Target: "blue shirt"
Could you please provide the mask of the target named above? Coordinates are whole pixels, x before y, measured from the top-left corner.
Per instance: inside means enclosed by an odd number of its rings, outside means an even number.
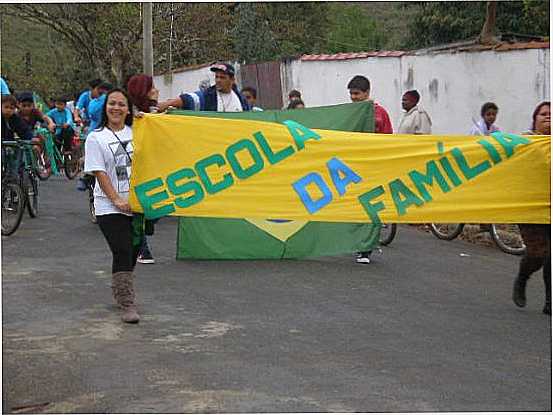
[[[3,78],[1,76],[0,78],[0,94],[3,95],[10,95],[10,91],[7,84]]]
[[[79,97],[77,101],[77,103],[75,107],[80,110],[82,118],[85,120],[89,120],[88,109],[91,100],[92,100],[91,96],[91,92],[90,90],[82,93]]]
[[[66,107],[63,111],[59,111],[56,107],[47,113],[47,116],[53,120],[56,125],[56,129],[55,134],[58,135],[61,133],[63,124],[67,123],[72,128],[74,128],[73,118],[71,112]]]
[[[88,115],[90,122],[90,126],[88,131],[90,132],[96,129],[101,125],[102,121],[102,114],[103,108],[106,98],[106,94],[104,94],[99,97],[91,100],[88,106]]]

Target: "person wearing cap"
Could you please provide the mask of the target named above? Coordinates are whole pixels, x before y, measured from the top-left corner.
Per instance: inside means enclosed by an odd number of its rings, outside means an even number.
[[[418,91],[414,90],[406,91],[402,98],[402,108],[406,111],[403,115],[398,128],[398,134],[431,134],[431,130],[432,122],[427,112],[418,105],[420,98]]]
[[[185,93],[176,98],[159,103],[159,111],[163,112],[169,107],[175,107],[186,110],[201,111],[236,112],[246,111],[250,110],[249,104],[239,91],[235,83],[235,71],[233,66],[227,63],[219,63],[211,66],[210,70],[215,73],[215,84],[205,90],[199,90],[193,93]]]

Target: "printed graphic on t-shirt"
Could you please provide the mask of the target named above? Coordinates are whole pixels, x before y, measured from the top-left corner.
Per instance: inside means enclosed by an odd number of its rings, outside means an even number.
[[[129,145],[130,141],[120,143],[119,141],[109,142],[108,146],[113,155],[115,162],[115,167],[117,178],[117,193],[128,193],[130,189],[131,158],[132,156],[132,146]]]

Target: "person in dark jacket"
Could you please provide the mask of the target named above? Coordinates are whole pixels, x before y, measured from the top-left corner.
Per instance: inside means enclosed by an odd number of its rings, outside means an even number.
[[[16,112],[17,100],[15,96],[11,95],[3,95],[1,98],[1,108],[2,118],[1,122],[2,134],[2,141],[12,141],[17,138],[27,140],[32,140],[33,136],[32,131],[28,126]]]
[[[219,63],[211,66],[210,70],[215,73],[215,84],[205,90],[199,90],[193,93],[184,93],[177,98],[158,103],[159,113],[164,111],[170,107],[174,107],[187,110],[200,111],[237,112],[250,110],[249,104],[239,91],[235,83],[235,71],[233,66],[227,63]]]

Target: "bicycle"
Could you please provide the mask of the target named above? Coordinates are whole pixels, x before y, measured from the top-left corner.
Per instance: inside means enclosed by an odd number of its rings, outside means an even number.
[[[522,255],[526,248],[519,231],[517,224],[491,224],[489,225],[484,225],[484,231],[490,233],[491,238],[495,243],[499,249],[506,253],[514,255]],[[458,237],[463,231],[465,224],[450,224],[432,223],[430,226],[430,232],[440,239],[449,241]]]
[[[34,218],[38,215],[39,201],[39,189],[38,168],[32,140],[19,140],[17,141],[2,141],[2,155],[4,159],[2,167],[2,184],[6,186],[7,192],[2,191],[2,213],[7,215],[6,221],[2,220],[2,234],[9,235],[16,231],[20,223],[26,205],[30,217]],[[14,215],[13,222],[10,218]],[[18,186],[19,190],[14,185]]]
[[[75,179],[80,170],[80,160],[82,152],[81,143],[82,141],[78,130],[73,138],[70,150],[61,152],[59,148],[60,145],[48,129],[42,128],[37,128],[36,133],[44,138],[45,144],[39,157],[39,165],[44,165],[45,167],[39,175],[42,180],[46,180],[51,174],[59,174],[60,167],[63,166],[64,173],[69,180]]]
[[[381,246],[386,246],[388,245],[392,242],[396,235],[397,231],[397,224],[382,224],[379,242]]]
[[[21,222],[25,206],[25,199],[23,191],[19,183],[19,178],[9,170],[7,166],[8,150],[13,151],[13,149],[2,146],[2,177],[1,181],[2,187],[1,195],[2,199],[1,206],[2,210],[1,215],[1,234],[7,236],[13,234],[18,228]]]

